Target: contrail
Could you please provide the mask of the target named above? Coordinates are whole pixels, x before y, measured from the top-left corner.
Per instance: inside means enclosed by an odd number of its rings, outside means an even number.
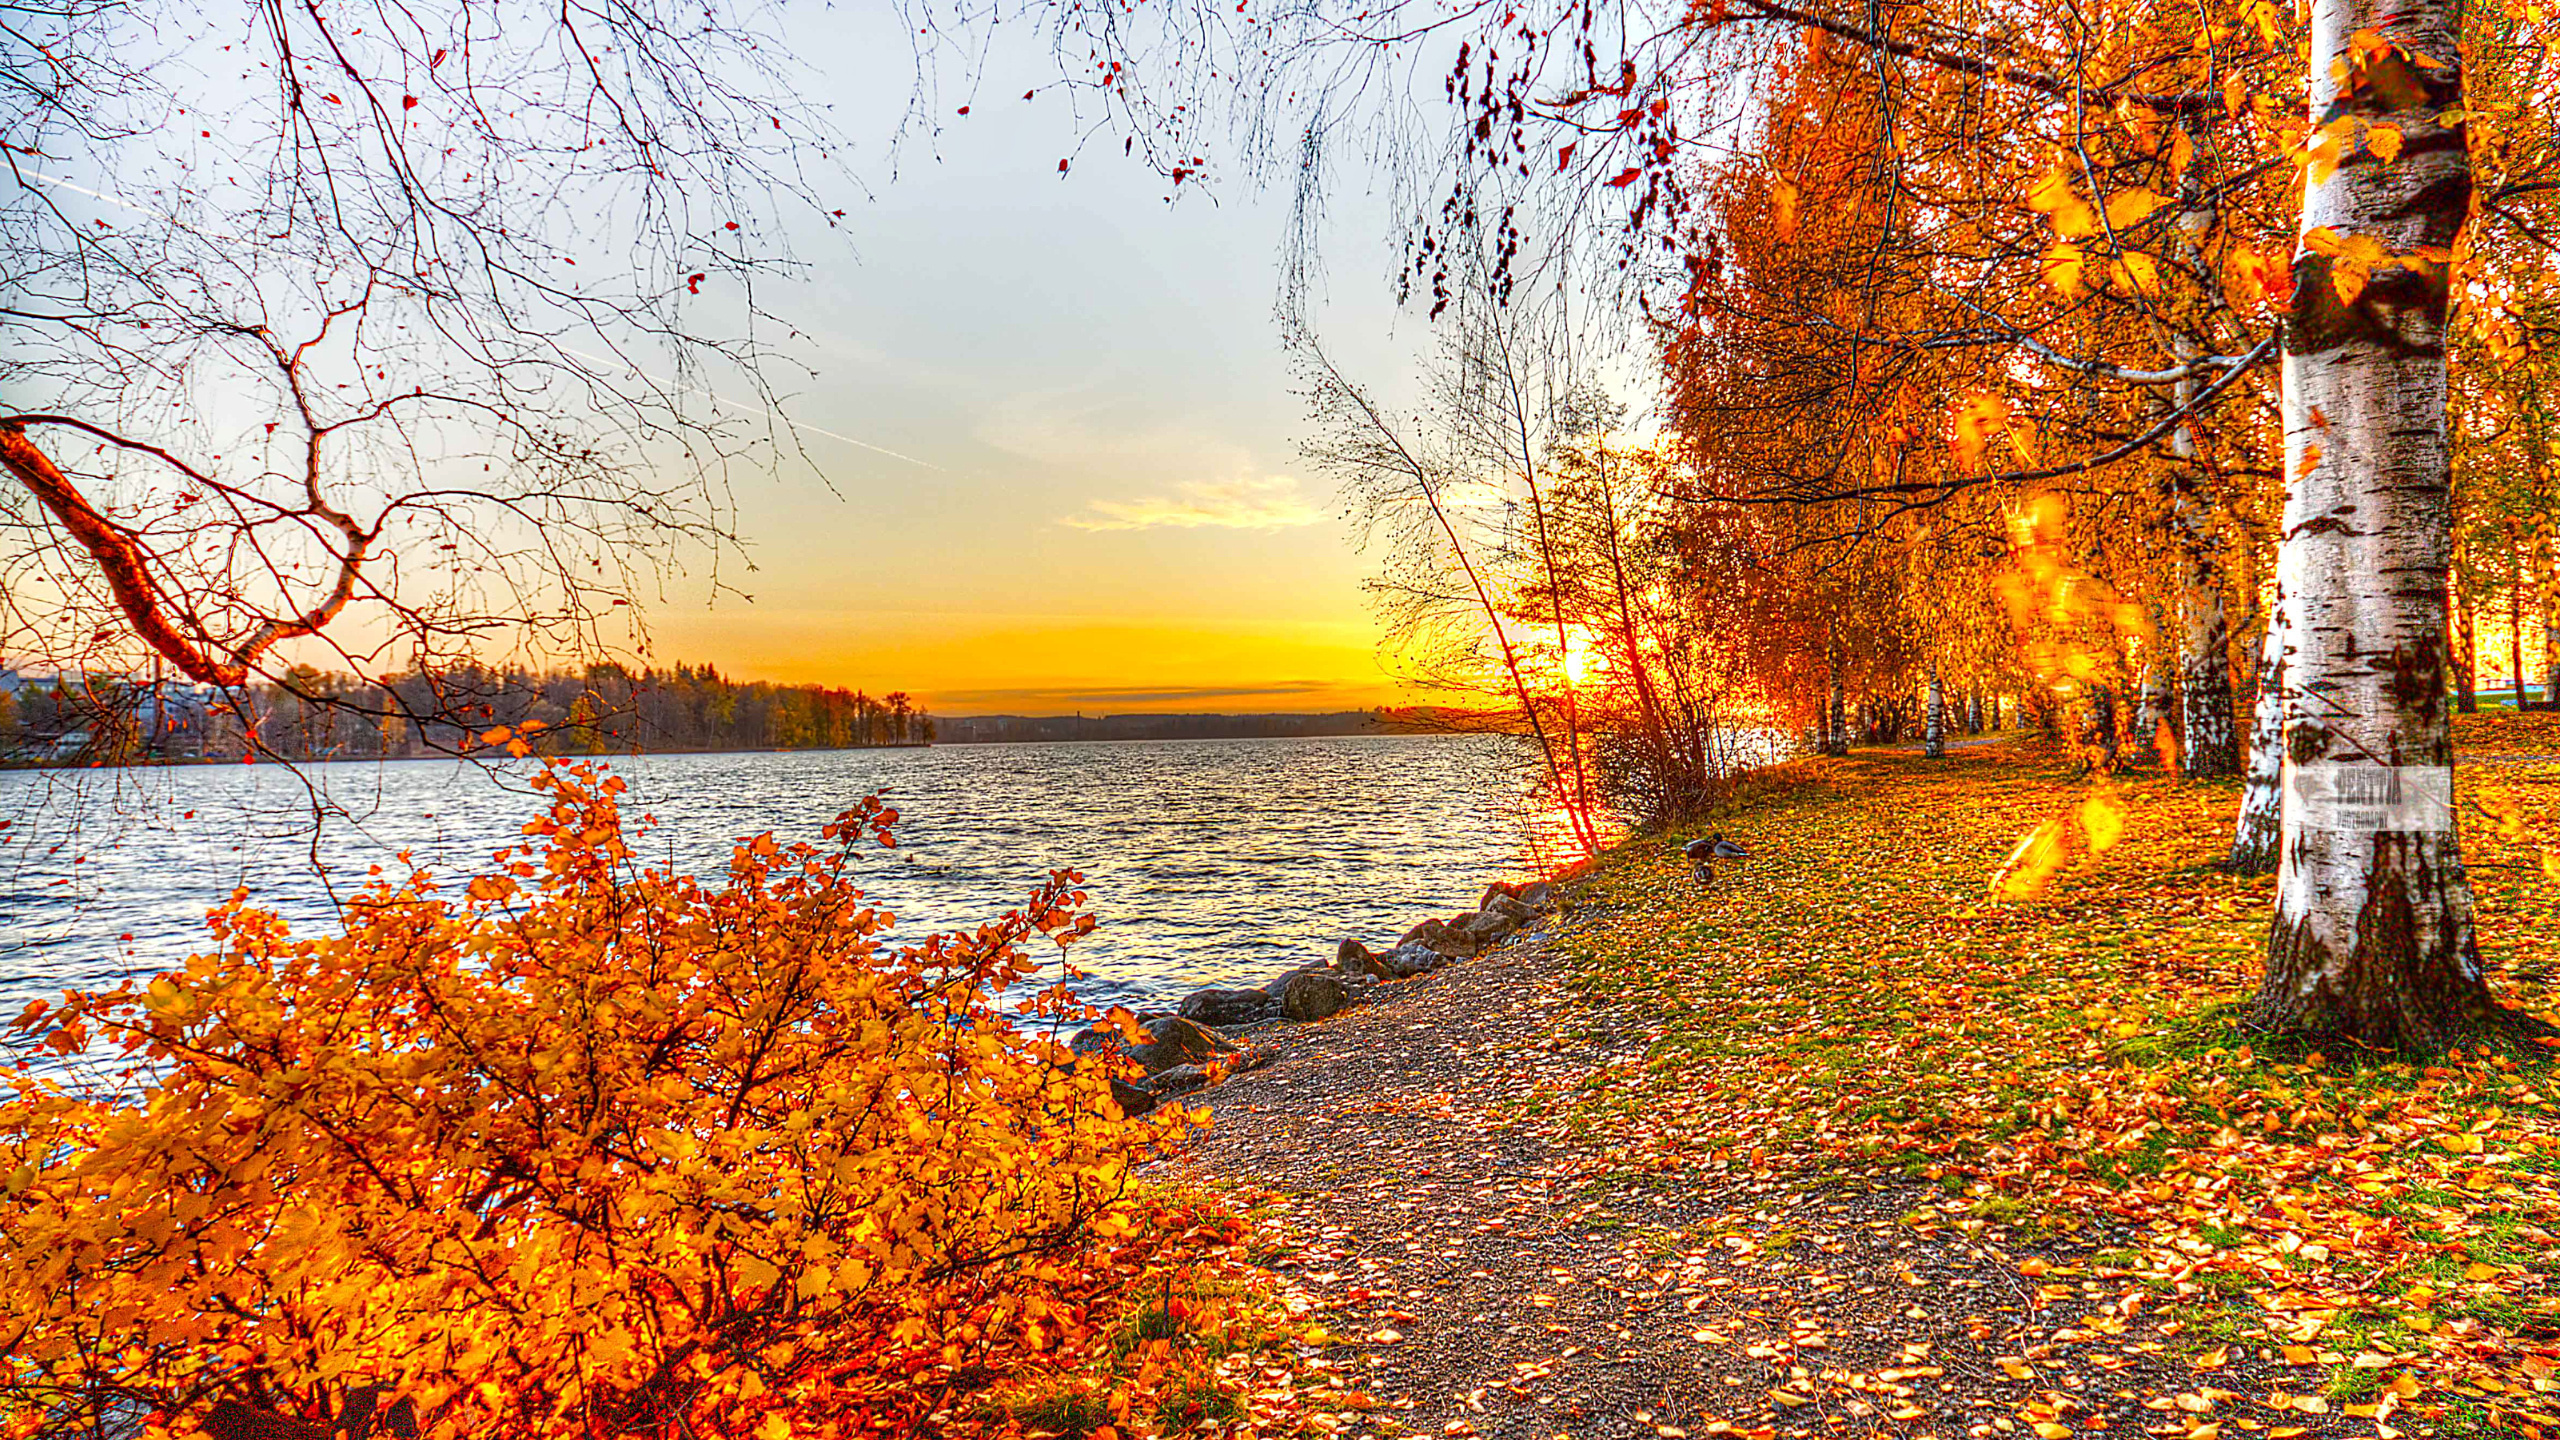
[[[705,388],[678,382],[646,371],[624,360],[610,360],[564,345],[565,352],[599,364],[620,364],[653,383],[700,395],[719,406],[744,413],[777,413],[769,407],[736,402]],[[133,204],[67,180],[31,171],[19,170],[22,177],[69,190],[112,206],[203,234],[207,234],[170,216],[161,216]],[[894,450],[832,430],[792,420],[792,427],[938,473],[953,473],[945,468]],[[228,238],[208,235],[212,239]]]
[[[626,360],[604,358],[564,345],[561,350],[598,364],[619,364],[652,383],[702,396],[718,406],[745,413],[780,414],[770,407],[736,402],[706,388],[677,381],[648,372]],[[791,420],[786,414],[782,417],[796,428],[939,473],[952,473],[945,468],[879,445],[821,427]]]

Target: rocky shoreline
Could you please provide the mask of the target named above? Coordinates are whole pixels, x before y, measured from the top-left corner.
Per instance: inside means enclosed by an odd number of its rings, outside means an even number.
[[[1077,1056],[1120,1056],[1136,1066],[1142,1078],[1113,1080],[1113,1093],[1126,1114],[1143,1114],[1164,1099],[1270,1063],[1275,1052],[1235,1038],[1274,1025],[1322,1021],[1354,1006],[1378,1002],[1390,987],[1478,955],[1534,925],[1557,907],[1556,883],[1544,880],[1522,883],[1492,881],[1473,910],[1419,921],[1383,951],[1374,951],[1358,938],[1343,939],[1332,958],[1312,960],[1257,988],[1208,988],[1190,994],[1172,1011],[1145,1011],[1135,1015],[1135,1039],[1111,1021],[1086,1027],[1073,1035],[1069,1046]]]

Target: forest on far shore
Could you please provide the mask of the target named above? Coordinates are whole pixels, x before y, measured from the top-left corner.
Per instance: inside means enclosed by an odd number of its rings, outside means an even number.
[[[274,683],[244,687],[237,701],[210,686],[99,675],[0,676],[0,757],[19,763],[89,765],[248,757],[299,760],[398,758],[458,753],[492,729],[534,730],[545,753],[588,754],[746,749],[831,749],[932,743],[936,720],[902,690],[875,697],[862,690],[732,680],[710,665],[635,669],[602,662],[573,671],[467,666],[366,680],[296,665]]]

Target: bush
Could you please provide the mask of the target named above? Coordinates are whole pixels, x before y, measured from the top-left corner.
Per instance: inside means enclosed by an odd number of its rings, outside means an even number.
[[[1021,909],[975,931],[892,948],[848,869],[857,841],[886,840],[894,814],[869,801],[826,830],[827,847],[742,842],[716,885],[641,865],[624,833],[618,777],[580,762],[543,772],[548,811],[457,896],[426,874],[374,878],[334,937],[299,938],[240,894],[210,916],[215,949],[147,985],[33,1006],[16,1024],[57,1055],[130,1056],[121,1084],[83,1091],[19,1068],[0,1128],[0,1433],[189,1433],[219,1404],[343,1424],[387,1394],[409,1403],[427,1433],[524,1436],[921,1434],[983,1390],[1065,1374],[1102,1356],[1149,1267],[1205,1232],[1167,1229],[1131,1191],[1131,1169],[1185,1120],[1124,1120],[1097,1065],[1071,1069],[1045,1033],[1076,1008],[1061,987],[1043,992],[1028,1023],[995,1009],[993,993],[1039,968],[1023,947],[1089,930],[1074,872],[1057,872]]]

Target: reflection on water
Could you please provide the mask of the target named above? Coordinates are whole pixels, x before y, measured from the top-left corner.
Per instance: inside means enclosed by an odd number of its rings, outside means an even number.
[[[1101,928],[1075,952],[1093,998],[1161,1002],[1207,984],[1258,984],[1354,935],[1377,943],[1424,916],[1468,908],[1487,879],[1548,868],[1568,858],[1560,816],[1536,811],[1517,749],[1490,737],[1349,737],[1312,739],[1103,743],[640,757],[611,762],[630,784],[625,816],[655,815],[642,855],[700,873],[718,871],[736,838],[764,831],[810,841],[836,813],[876,789],[901,811],[898,848],[859,861],[868,890],[901,918],[895,937],[988,920],[1016,903],[1054,867],[1083,870]],[[442,760],[396,763],[0,773],[0,1020],[67,987],[97,987],[172,964],[202,944],[204,911],[241,885],[304,930],[329,924],[332,901],[407,849],[419,865],[446,874],[478,869],[536,811],[524,775]],[[309,821],[315,801],[336,812],[314,841]]]

